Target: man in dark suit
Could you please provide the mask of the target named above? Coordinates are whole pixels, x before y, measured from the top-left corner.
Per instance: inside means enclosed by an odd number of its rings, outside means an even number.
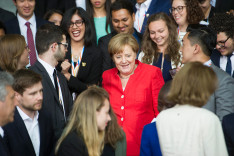
[[[224,116],[222,123],[223,130],[226,143],[229,155],[232,156],[234,155],[234,132],[233,134],[234,130],[234,113]]]
[[[8,73],[4,72],[0,72],[0,156],[10,156],[10,154],[9,150],[6,145],[5,141],[3,140],[4,134],[4,130],[3,132],[2,126],[6,125],[7,123],[15,121],[14,120],[14,111],[16,103],[14,90],[12,89],[12,85],[14,81],[13,77]]]
[[[161,12],[164,12],[169,15],[169,10],[171,7],[171,1],[169,0],[137,0],[137,2],[135,6],[135,12],[136,16],[135,18],[134,27],[139,33],[144,34],[145,28],[147,24],[147,21],[150,15]]]
[[[14,3],[17,9],[17,16],[14,18],[10,20],[5,23],[6,29],[6,33],[9,34],[20,34],[24,36],[27,43],[30,49],[30,55],[29,53],[30,59],[30,64],[32,65],[35,61],[32,62],[32,57],[34,57],[33,60],[36,60],[37,56],[37,53],[35,47],[35,37],[37,29],[42,25],[49,22],[35,16],[34,14],[35,4],[35,0],[13,0]],[[33,52],[33,56],[31,55]]]
[[[101,49],[103,57],[103,65],[102,67],[103,71],[116,67],[112,60],[108,51],[108,44],[112,37],[119,33],[128,33],[133,35],[137,41],[140,46],[141,44],[141,37],[139,33],[133,28],[135,17],[133,6],[130,1],[122,0],[117,0],[119,1],[115,1],[111,6],[112,25],[113,25],[114,31],[107,35],[100,38],[98,42],[98,47]]]
[[[39,57],[36,62],[30,69],[38,73],[42,76],[43,94],[43,105],[41,111],[42,112],[44,111],[50,114],[50,118],[51,116],[56,139],[59,138],[64,128],[73,103],[68,87],[66,79],[61,73],[55,70],[55,67],[58,63],[58,61],[63,61],[67,50],[68,45],[66,41],[66,37],[62,29],[58,26],[50,24],[45,24],[37,31],[36,38],[36,45]]]
[[[225,71],[234,78],[234,16],[230,14],[222,13],[223,14],[218,14],[213,17],[210,21],[210,24],[211,28],[215,30],[217,34],[217,41],[216,48],[213,52],[211,56],[211,60],[215,63],[214,64]]]
[[[225,72],[214,65],[210,59],[210,56],[216,44],[216,37],[215,33],[208,28],[204,27],[203,28],[193,29],[187,29],[187,33],[184,37],[183,39],[182,54],[183,56],[182,63],[185,63],[197,61],[202,63],[205,65],[209,66],[213,69],[216,74],[218,78],[218,84],[217,88],[210,98],[206,105],[202,106],[205,108],[211,111],[217,115],[221,121],[225,115],[232,113],[234,113],[234,79],[229,75]]]
[[[13,87],[18,104],[16,109],[13,123],[10,123],[3,127],[5,134],[5,139],[7,143],[10,152],[12,156],[48,156],[53,153],[53,147],[55,143],[53,139],[53,129],[50,121],[51,121],[49,116],[43,112],[38,112],[42,106],[43,95],[42,79],[40,75],[30,70],[26,69],[22,69],[17,71],[14,75],[15,81]]]

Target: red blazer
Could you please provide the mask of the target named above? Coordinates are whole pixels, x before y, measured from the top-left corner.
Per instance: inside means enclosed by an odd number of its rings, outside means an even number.
[[[149,124],[152,120],[154,118],[158,115],[157,104],[158,106],[158,95],[160,90],[164,83],[164,81],[160,69],[154,66],[150,65],[144,64],[136,60],[136,64],[139,64],[135,70],[133,75],[131,75],[126,86],[125,90],[123,92],[121,81],[118,75],[118,69],[116,68],[111,69],[104,72],[102,78],[103,76],[102,86],[106,89],[110,96],[110,102],[113,109],[117,116],[119,125],[122,127],[126,134],[127,144],[127,155],[140,155],[140,146],[141,136],[144,125]]]

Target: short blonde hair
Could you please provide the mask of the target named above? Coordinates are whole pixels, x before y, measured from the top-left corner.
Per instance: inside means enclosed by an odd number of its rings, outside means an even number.
[[[11,73],[15,72],[17,69],[20,58],[24,51],[26,46],[26,44],[25,40],[23,36],[18,34],[8,34],[0,38],[0,68],[1,66],[2,70],[7,71]]]
[[[206,104],[206,103],[210,97],[210,95],[214,92],[217,87],[218,82],[217,79],[215,72],[210,67],[206,66],[199,62],[190,62],[192,63],[187,63],[175,76],[173,80],[171,88],[168,94],[168,99],[173,102],[177,104],[183,105],[184,104],[195,105],[193,106],[201,107]]]
[[[137,40],[132,36],[134,35],[128,34],[120,33],[116,35],[110,40],[110,41],[108,45],[108,50],[110,54],[111,57],[113,57],[113,55],[123,52],[124,47],[127,45],[131,47],[133,51],[137,54],[139,50],[139,46]]]

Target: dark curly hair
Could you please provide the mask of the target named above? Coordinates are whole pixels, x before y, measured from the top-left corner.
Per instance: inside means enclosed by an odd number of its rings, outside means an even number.
[[[224,32],[228,37],[230,36],[233,40],[234,38],[234,15],[225,13],[217,13],[216,15],[211,18],[209,23],[211,24],[209,25],[218,35],[220,32]]]
[[[201,20],[205,19],[205,16],[200,6],[199,7],[199,3],[198,0],[183,0],[186,6],[187,12],[187,18],[188,24],[198,24]],[[174,0],[171,0],[171,4],[172,4]]]
[[[156,14],[155,14],[154,14],[150,16],[147,22],[146,31],[144,32],[142,44],[142,50],[144,53],[144,57],[143,55],[142,62],[145,63],[150,64],[152,60],[152,58],[153,56],[155,60],[158,60],[160,54],[159,53],[158,54],[159,50],[157,46],[152,40],[150,37],[149,26],[150,23],[152,22],[161,20],[165,22],[168,29],[169,34],[168,41],[168,45],[165,52],[167,54],[169,54],[171,60],[174,61],[177,67],[180,61],[180,56],[179,52],[180,44],[178,40],[178,35],[176,26],[173,20],[166,14],[162,12]]]

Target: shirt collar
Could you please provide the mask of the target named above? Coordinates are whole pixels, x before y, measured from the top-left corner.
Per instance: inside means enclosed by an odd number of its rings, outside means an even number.
[[[4,131],[0,125],[0,134],[3,139],[4,136]]]
[[[26,20],[18,14],[17,13],[17,17],[19,22],[20,27],[24,26],[26,22],[30,22],[30,25],[34,26],[34,23],[36,26],[36,20],[34,12],[33,15],[28,21]]]
[[[55,67],[53,67],[49,64],[38,57],[38,61],[42,64],[50,76],[53,76],[53,74]]]
[[[147,11],[150,5],[152,0],[146,0],[145,2],[140,4],[138,3],[136,3],[135,7],[137,8],[135,9],[140,9],[141,6],[145,6],[145,7]]]
[[[209,59],[208,61],[204,63],[204,65],[210,67],[212,63],[211,59],[210,61]]]
[[[23,112],[18,106],[16,106],[19,113],[23,121],[28,120],[34,120],[35,119],[38,120],[39,114],[39,113],[37,110],[35,113],[34,119],[31,119],[28,115]]]

